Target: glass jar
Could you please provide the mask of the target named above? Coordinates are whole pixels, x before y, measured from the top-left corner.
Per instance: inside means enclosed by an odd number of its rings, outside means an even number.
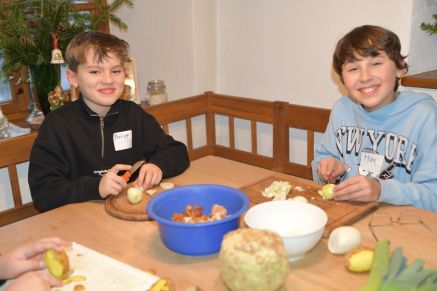
[[[154,105],[161,104],[167,102],[167,98],[166,87],[163,80],[152,80],[148,82],[147,90],[146,99],[149,105]]]

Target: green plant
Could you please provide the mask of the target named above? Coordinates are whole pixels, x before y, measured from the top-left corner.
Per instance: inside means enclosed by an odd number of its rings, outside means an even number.
[[[429,33],[430,35],[435,34],[437,33],[437,14],[434,14],[433,16],[434,20],[434,24],[428,23],[421,23],[420,28],[422,30]]]
[[[107,5],[105,0],[93,0],[99,13],[86,13],[77,11],[72,0],[12,0],[10,1],[0,1],[0,55],[4,60],[1,70],[1,76],[4,81],[13,71],[18,71],[25,67],[29,67],[39,71],[38,77],[46,72],[55,70],[51,67],[51,53],[53,48],[52,32],[58,39],[58,47],[64,55],[67,44],[76,34],[88,30],[98,30],[106,21],[110,21],[122,29],[127,29],[126,24],[113,13],[123,4],[133,5],[133,0],[116,0]],[[48,113],[47,87],[43,93],[38,91],[42,85],[39,80],[35,80],[41,105],[44,112]],[[59,82],[58,77],[51,77],[48,85],[52,86],[49,91]]]

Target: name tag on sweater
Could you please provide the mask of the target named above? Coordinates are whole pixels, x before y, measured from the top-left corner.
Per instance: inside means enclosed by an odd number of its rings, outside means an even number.
[[[115,151],[118,151],[127,149],[132,148],[132,130],[128,130],[128,131],[117,132],[113,134],[113,139]]]

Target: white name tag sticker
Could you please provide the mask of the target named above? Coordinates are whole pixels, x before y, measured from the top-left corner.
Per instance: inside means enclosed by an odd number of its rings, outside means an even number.
[[[128,131],[117,132],[113,134],[113,139],[115,151],[119,151],[127,149],[132,148],[132,130],[128,130]]]

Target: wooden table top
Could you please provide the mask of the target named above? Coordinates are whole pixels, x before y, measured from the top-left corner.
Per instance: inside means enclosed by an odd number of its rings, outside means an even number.
[[[189,287],[197,286],[204,290],[226,290],[219,277],[218,255],[199,257],[188,257],[177,254],[167,249],[160,240],[156,223],[147,221],[128,221],[115,218],[106,213],[103,201],[93,201],[84,203],[68,205],[0,228],[0,253],[4,253],[20,243],[36,240],[44,237],[57,236],[74,241],[143,270],[155,270],[158,276],[170,278],[175,284],[178,290],[185,290]],[[333,255],[327,250],[327,239],[322,239],[318,245],[301,260],[290,264],[290,272],[283,290],[354,290],[363,285],[368,278],[367,274],[350,274],[343,266],[343,256]],[[201,183],[217,183],[239,188],[275,174],[272,171],[213,156],[208,156],[195,161],[185,173],[169,180],[178,185]],[[426,267],[437,268],[437,237],[420,225],[394,225],[376,229],[377,235],[391,239],[391,250],[398,246],[403,246],[404,254],[410,263],[417,258],[424,258]],[[374,246],[374,240],[367,227],[370,214],[353,225],[361,231],[364,245]],[[432,229],[437,230],[437,213],[414,209],[421,214],[422,218]],[[403,210],[412,210],[412,207],[381,206],[377,211],[390,212],[395,219]]]

